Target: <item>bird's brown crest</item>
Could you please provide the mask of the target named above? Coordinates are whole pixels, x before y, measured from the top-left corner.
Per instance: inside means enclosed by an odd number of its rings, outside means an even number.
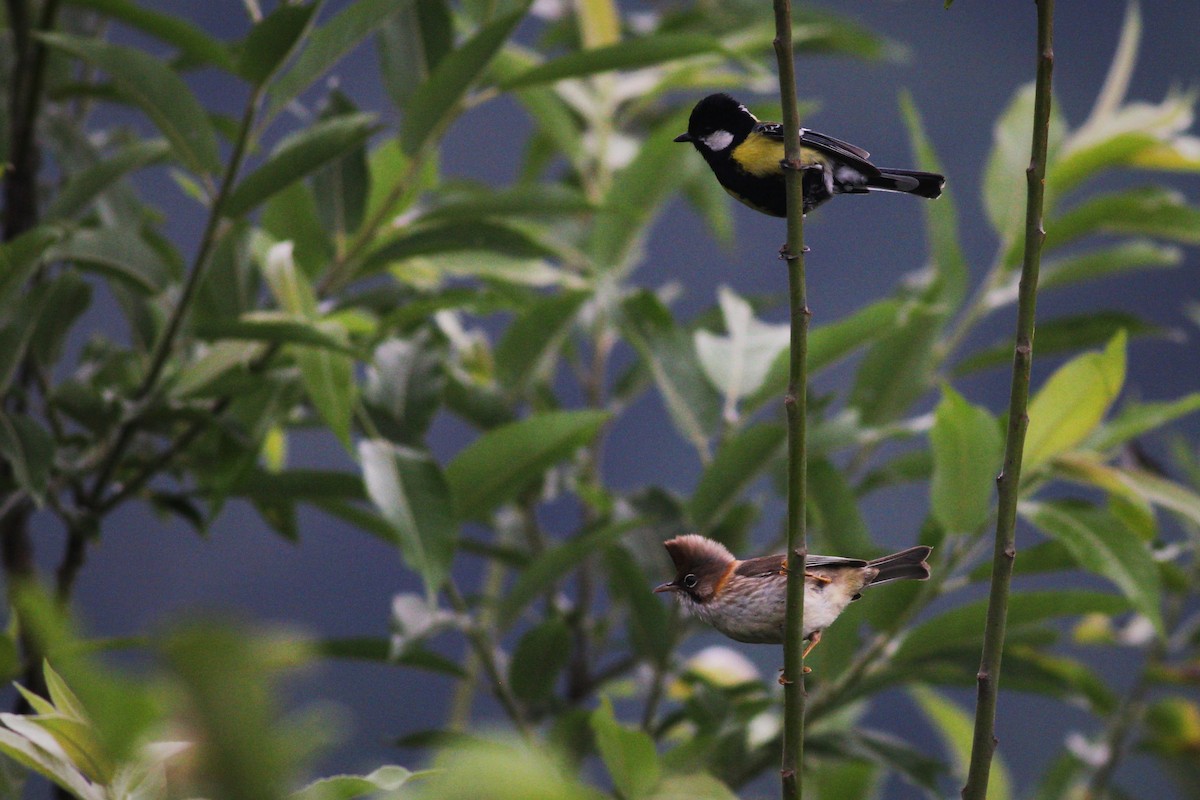
[[[677,570],[689,569],[693,570],[712,565],[726,565],[735,558],[725,546],[718,542],[696,534],[684,534],[663,543]]]

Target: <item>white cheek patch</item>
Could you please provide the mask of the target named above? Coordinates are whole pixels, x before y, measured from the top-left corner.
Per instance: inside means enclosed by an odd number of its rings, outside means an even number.
[[[724,130],[717,130],[710,134],[701,138],[702,143],[709,149],[713,151],[721,151],[729,147],[734,138],[733,134]]]

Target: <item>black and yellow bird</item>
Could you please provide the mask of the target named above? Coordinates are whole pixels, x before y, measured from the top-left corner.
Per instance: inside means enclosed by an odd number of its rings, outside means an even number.
[[[689,118],[688,131],[675,138],[675,142],[691,142],[703,156],[724,189],[737,200],[760,212],[779,217],[786,217],[783,126],[779,123],[761,122],[743,105],[724,93],[707,96],[696,105]],[[920,171],[878,168],[868,161],[869,153],[861,148],[811,130],[800,128],[803,198],[803,212],[807,213],[837,194],[860,194],[876,191],[901,192],[928,198],[939,198],[946,181],[942,175]]]

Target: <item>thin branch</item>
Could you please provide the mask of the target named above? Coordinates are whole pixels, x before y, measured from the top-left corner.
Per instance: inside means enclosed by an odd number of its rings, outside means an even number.
[[[128,416],[121,424],[100,466],[86,504],[97,508],[103,501],[105,491],[136,431],[145,401],[155,390],[196,292],[206,271],[210,253],[217,242],[225,204],[234,186],[248,149],[255,116],[262,97],[263,88],[256,88],[248,98],[241,125],[224,176],[211,205],[205,228],[185,285],[168,321],[167,326],[155,346],[147,372],[132,397],[133,408]]]
[[[490,634],[490,626],[483,624],[478,620],[472,620],[466,632],[468,641],[477,660],[490,680],[494,693],[516,727],[525,738],[531,738],[532,732],[524,711],[521,705],[514,695],[499,667],[496,655],[496,645]],[[451,578],[446,585],[446,592],[451,604],[459,614],[469,615],[469,606]]]
[[[1023,450],[1028,422],[1028,405],[1038,278],[1045,232],[1042,221],[1051,98],[1053,58],[1053,0],[1037,0],[1038,50],[1031,160],[1027,171],[1027,206],[1023,265],[1019,288],[1018,315],[1004,465],[998,479],[998,509],[991,585],[980,666],[977,678],[977,700],[973,740],[967,780],[961,794],[962,800],[986,800],[992,759],[997,741],[995,735],[995,719],[1002,653],[1006,630],[1008,601],[1016,549],[1015,530]]]
[[[781,791],[784,800],[801,800],[803,793],[802,775],[806,692],[804,687],[803,644],[804,591],[807,554],[805,518],[807,457],[806,450],[807,337],[810,312],[807,306],[804,264],[802,164],[799,137],[799,117],[792,36],[791,0],[774,0],[776,35],[774,43],[778,64],[784,134],[787,211],[787,242],[782,253],[788,269],[790,320],[789,384],[785,400],[788,427],[787,588],[787,614],[784,639],[784,669],[780,679],[784,686],[784,723],[781,771]]]

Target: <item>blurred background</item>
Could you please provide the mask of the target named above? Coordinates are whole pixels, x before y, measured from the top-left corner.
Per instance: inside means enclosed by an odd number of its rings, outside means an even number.
[[[118,637],[151,631],[198,610],[235,611],[248,620],[294,628],[319,637],[387,636],[393,595],[420,590],[420,578],[405,568],[394,549],[310,508],[301,509],[299,543],[288,543],[265,527],[257,513],[241,501],[231,501],[206,539],[174,518],[155,517],[139,504],[126,506],[110,523],[79,579],[75,603],[88,635]],[[825,7],[889,38],[893,52],[873,63],[837,57],[805,57],[798,62],[800,96],[810,106],[801,123],[866,148],[880,166],[916,166],[897,98],[909,92],[944,167],[974,285],[985,272],[998,242],[987,223],[981,197],[983,170],[997,117],[1034,73],[1034,4],[1025,0],[956,3],[849,0]],[[317,761],[316,772],[366,771],[388,762],[418,767],[419,752],[395,748],[398,738],[441,725],[452,681],[427,673],[370,663],[326,661],[287,683],[291,708],[326,708],[339,720],[339,741]],[[807,224],[809,299],[815,325],[838,318],[889,294],[927,259],[919,201],[904,196],[843,197],[809,216]],[[675,313],[684,321],[711,309],[722,285],[746,297],[778,293],[787,279],[775,254],[784,237],[783,223],[733,206],[734,244],[720,245],[699,216],[677,199],[658,220],[647,243],[648,257],[633,280],[644,287],[678,286]],[[1041,298],[1039,317],[1119,305],[1160,325],[1164,333],[1132,340],[1126,394],[1145,400],[1172,399],[1198,387],[1200,360],[1194,304],[1200,299],[1200,249],[1191,246],[1176,269],[1138,272]],[[1086,117],[1106,76],[1127,10],[1124,3],[1058,0],[1054,82],[1057,109],[1073,127]],[[671,424],[657,394],[647,394],[618,421],[604,451],[605,482],[620,490],[658,483],[684,491],[695,485],[701,466]],[[1156,103],[1173,89],[1200,89],[1200,5],[1193,0],[1155,0],[1142,6],[1144,31],[1128,98]],[[503,185],[513,181],[530,123],[516,103],[501,97],[462,116],[446,136],[441,163],[445,174]],[[1005,692],[999,715],[1000,750],[1021,786],[1043,769],[1063,738],[1086,718],[1040,697]],[[929,505],[925,487],[878,492],[861,507],[872,535],[884,547],[912,544]],[[365,110],[395,115],[376,80],[373,48],[364,47],[340,63],[328,78]],[[199,235],[202,221],[164,168],[140,173],[138,190],[176,201],[166,233],[186,252]],[[219,39],[236,38],[247,28],[241,3],[158,0],[157,9],[185,17]],[[355,469],[345,452],[329,436],[298,434],[291,444],[289,465]],[[967,379],[959,387],[971,401],[1002,413],[1008,394],[1008,370],[995,370]],[[443,464],[471,438],[466,426],[444,413],[434,423],[428,444]],[[888,694],[871,714],[872,725],[912,735],[911,700]],[[39,515],[34,523],[41,566],[49,571],[58,563],[60,538],[49,515]],[[222,107],[223,79],[204,70],[187,75],[188,82],[207,107]],[[1016,310],[1009,306],[972,334],[981,346],[1011,335]],[[768,676],[780,665],[776,648],[737,646]],[[82,330],[107,329],[118,316],[110,300],[94,305]],[[1130,769],[1143,770],[1145,796],[1171,796],[1165,779],[1135,759]],[[823,373],[814,391],[828,392],[848,382],[854,362]],[[760,543],[772,538],[782,509],[768,507],[753,536]],[[1200,196],[1200,174],[1171,179],[1191,200]],[[469,588],[478,577],[478,564],[460,559],[459,584]],[[725,641],[704,631],[687,641],[685,652]],[[1034,386],[1061,361],[1036,357]],[[553,507],[542,522],[550,533],[574,522],[553,519]],[[117,32],[114,39],[155,47],[131,32]],[[614,355],[614,375],[633,359],[630,351]],[[477,717],[502,717],[481,697]],[[673,100],[688,109],[700,96],[679,92]],[[1102,669],[1109,678],[1129,667],[1118,660]],[[747,796],[773,796],[774,779]],[[764,311],[766,320],[782,322],[785,308]],[[459,645],[448,640],[437,647],[459,658]],[[345,3],[328,2],[321,17],[333,15]],[[654,4],[621,3],[622,8],[653,10]],[[743,102],[772,102],[771,96],[745,96]],[[972,694],[949,692],[969,708]],[[911,796],[897,783],[889,797]],[[538,5],[553,14],[554,1]]]

